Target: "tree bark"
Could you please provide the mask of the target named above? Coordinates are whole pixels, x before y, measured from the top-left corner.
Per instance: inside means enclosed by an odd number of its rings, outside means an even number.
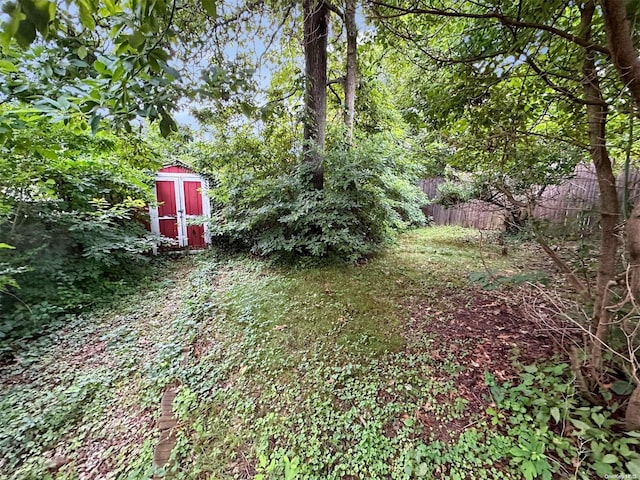
[[[640,302],[640,199],[638,199],[626,223],[626,243],[629,260],[628,288],[632,298],[632,300],[637,306]],[[636,386],[629,400],[625,414],[625,428],[628,430],[640,430],[640,383],[638,383],[638,372],[634,372],[635,376]]]
[[[356,0],[346,0],[344,16],[347,40],[345,87],[345,103],[344,120],[347,131],[347,141],[350,145],[353,140],[353,135],[355,115],[355,99],[357,80],[357,37],[358,31],[356,21]]]
[[[600,3],[602,8],[605,30],[610,51],[612,61],[618,72],[622,82],[630,91],[637,106],[640,107],[640,60],[633,41],[624,0],[601,0]]]
[[[306,86],[305,105],[304,134],[305,145],[304,156],[304,162],[310,166],[312,174],[312,184],[315,189],[322,190],[324,182],[323,159],[326,138],[327,86],[327,56],[328,14],[329,10],[324,0],[303,0],[304,28],[304,47]]]
[[[620,215],[615,178],[606,145],[606,125],[608,108],[602,97],[593,51],[586,50],[583,66],[583,84],[585,100],[587,104],[587,112],[590,152],[596,172],[601,198],[601,233],[599,257],[599,268],[596,281],[595,300],[591,329],[596,338],[593,343],[591,358],[593,380],[599,381],[602,374],[602,342],[606,341],[612,313],[608,309],[610,284],[615,278],[618,247],[619,243],[617,230],[620,219]],[[595,1],[587,1],[581,10],[581,38],[588,41],[591,36],[591,26],[595,9]]]
[[[628,87],[636,105],[636,113],[640,108],[640,61],[634,44],[628,19],[624,0],[600,0],[603,14],[604,24],[612,61],[624,86]],[[633,299],[637,304],[640,299],[640,200],[638,200],[626,224],[627,246],[630,262],[629,282],[628,287]],[[640,384],[636,379],[636,386],[629,400],[625,416],[625,425],[628,430],[640,430]]]
[[[638,199],[626,224],[626,238],[627,248],[629,255],[629,266],[630,270],[628,283],[629,291],[633,297],[634,301],[640,305],[640,199]]]

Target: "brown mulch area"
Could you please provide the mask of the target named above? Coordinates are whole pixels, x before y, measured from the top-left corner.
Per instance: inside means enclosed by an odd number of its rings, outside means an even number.
[[[442,302],[439,309],[417,302],[409,306],[411,321],[406,324],[407,336],[414,339],[416,335],[434,338],[440,345],[440,353],[460,353],[474,368],[487,370],[495,374],[499,378],[513,378],[517,373],[514,369],[512,360],[515,356],[519,362],[525,364],[548,361],[557,353],[552,338],[547,332],[543,331],[526,316],[513,298],[506,293],[477,290],[463,294],[454,293]]]
[[[435,340],[429,356],[436,365],[451,355],[465,368],[457,374],[451,375],[441,372],[443,379],[449,378],[455,382],[459,396],[467,401],[464,418],[443,423],[427,408],[421,408],[415,415],[434,437],[443,441],[449,441],[463,431],[477,414],[483,414],[491,403],[490,391],[485,381],[485,372],[492,374],[498,382],[515,380],[521,372],[514,365],[514,361],[524,365],[551,360],[558,353],[553,340],[548,333],[543,331],[524,314],[514,295],[507,292],[493,292],[479,289],[462,293],[453,291],[434,306],[433,301],[426,303],[414,298],[412,304],[406,307],[410,318],[405,327],[405,335],[410,345],[425,337]]]

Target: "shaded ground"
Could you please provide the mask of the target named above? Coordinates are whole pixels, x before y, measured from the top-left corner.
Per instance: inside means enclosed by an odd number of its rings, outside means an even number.
[[[456,393],[468,402],[464,417],[448,423],[443,423],[426,412],[418,412],[420,419],[441,440],[449,440],[452,432],[459,433],[471,422],[474,415],[482,414],[493,402],[486,381],[486,373],[492,374],[499,382],[516,381],[521,371],[514,362],[525,365],[549,362],[557,354],[552,338],[524,315],[514,298],[515,292],[493,291],[489,292],[478,289],[471,289],[463,294],[451,292],[439,307],[418,301],[407,306],[411,318],[405,325],[405,334],[409,341],[425,337],[433,338],[440,348],[430,351],[430,358],[436,362],[444,361],[446,355],[454,355],[465,367],[453,377],[456,387]]]
[[[23,350],[15,362],[0,371],[0,478],[43,478],[46,471],[56,478],[149,478],[158,433],[156,425],[162,388],[176,381],[181,385],[173,408],[178,419],[177,442],[171,469],[175,478],[280,478],[293,471],[320,479],[410,478],[420,472],[429,454],[433,456],[427,478],[447,478],[452,471],[464,476],[481,469],[488,478],[521,478],[506,465],[504,440],[486,428],[485,409],[492,402],[484,379],[487,371],[499,380],[514,379],[518,373],[512,359],[525,363],[544,361],[553,355],[552,342],[527,323],[508,290],[485,292],[469,282],[467,275],[483,263],[494,270],[521,269],[527,262],[527,252],[505,259],[498,245],[479,252],[475,233],[461,229],[429,229],[404,236],[398,246],[379,258],[356,266],[334,266],[303,270],[274,267],[246,258],[219,259],[211,256],[195,266],[190,259],[176,263],[163,281],[127,300],[117,311],[87,317]]]
[[[67,326],[17,351],[13,361],[0,367],[0,478],[45,478],[49,475],[85,479],[122,477],[125,472],[141,479],[150,469],[150,454],[157,436],[156,421],[160,388],[164,380],[157,378],[157,362],[175,335],[172,322],[181,305],[188,274],[192,266],[191,261],[180,261],[167,266],[167,277],[148,287],[138,295],[129,297],[112,311],[104,311],[70,320]]]

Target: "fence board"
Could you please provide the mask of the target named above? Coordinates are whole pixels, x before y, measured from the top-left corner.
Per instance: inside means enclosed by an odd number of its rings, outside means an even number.
[[[545,219],[555,224],[566,225],[579,219],[582,226],[592,228],[596,226],[595,218],[599,211],[600,199],[597,179],[594,166],[582,164],[577,166],[573,176],[560,184],[547,187],[534,211],[535,217]],[[503,230],[506,212],[498,206],[478,200],[474,200],[447,208],[436,204],[428,204],[422,208],[426,215],[432,217],[436,225],[456,225],[487,230]],[[430,200],[438,199],[438,185],[445,181],[441,176],[422,180],[419,186]],[[629,197],[632,205],[640,194],[640,170],[635,169],[630,172],[628,181]],[[616,180],[618,190],[622,196],[625,175],[621,173]]]

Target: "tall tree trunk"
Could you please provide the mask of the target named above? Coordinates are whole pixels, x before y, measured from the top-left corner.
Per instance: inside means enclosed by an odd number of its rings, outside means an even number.
[[[624,0],[601,0],[600,3],[602,8],[605,30],[610,51],[611,58],[623,84],[628,87],[633,97],[637,107],[640,108],[640,60],[634,44],[629,23],[627,19],[626,5]]]
[[[594,379],[599,381],[602,373],[602,342],[606,341],[612,313],[607,310],[609,302],[610,283],[614,280],[616,272],[617,253],[619,244],[617,230],[620,219],[619,206],[615,178],[606,145],[606,124],[608,111],[607,104],[603,100],[595,63],[594,53],[587,49],[583,65],[583,84],[585,100],[588,102],[587,111],[590,151],[592,160],[595,167],[601,198],[601,233],[599,257],[599,268],[596,281],[595,300],[592,322],[592,333],[597,337],[594,341],[591,354],[592,372]],[[581,11],[581,37],[589,41],[591,34],[591,25],[595,9],[595,1],[587,1]]]
[[[636,303],[640,302],[640,199],[638,199],[626,223],[626,240],[629,257],[629,266],[630,270],[628,279],[629,282],[628,287],[633,299]],[[625,426],[627,430],[640,430],[640,383],[638,378],[640,372],[635,372],[635,376],[636,386],[629,400],[625,414]]]
[[[602,8],[604,22],[611,58],[617,70],[623,85],[629,88],[636,105],[636,112],[640,111],[640,60],[631,34],[631,30],[627,17],[626,6],[624,0],[599,0]],[[640,302],[640,199],[638,199],[626,224],[627,246],[630,262],[629,290],[636,303]],[[640,383],[636,374],[636,386],[632,394],[627,407],[625,419],[625,425],[628,430],[640,430]]]
[[[344,14],[344,18],[346,30],[347,42],[345,87],[345,103],[344,120],[347,131],[347,140],[350,145],[353,140],[353,136],[355,113],[355,99],[357,80],[357,37],[358,31],[356,21],[356,0],[346,0]]]
[[[328,25],[328,8],[324,0],[303,0],[304,28],[304,47],[306,86],[304,132],[305,147],[304,161],[311,166],[313,187],[319,190],[323,188],[324,179],[323,162],[326,135],[327,89],[327,47]]]

